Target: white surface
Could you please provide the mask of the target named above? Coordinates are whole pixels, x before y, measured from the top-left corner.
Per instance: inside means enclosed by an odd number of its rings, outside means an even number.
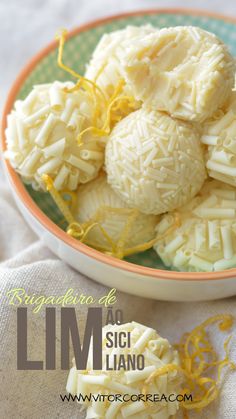
[[[70,287],[79,292],[100,296],[105,294],[106,289],[73,270],[52,255],[35,236],[28,227],[17,210],[7,186],[0,179],[0,261],[0,281],[1,293],[0,316],[1,320],[0,335],[1,384],[0,389],[0,401],[3,396],[0,412],[1,418],[18,419],[69,419],[83,418],[76,403],[62,403],[59,398],[59,393],[64,393],[67,373],[59,370],[50,372],[28,372],[16,371],[16,314],[14,308],[8,305],[4,297],[9,289],[16,287],[24,287],[29,294],[46,295],[62,295]],[[181,2],[165,0],[161,1],[153,0],[81,0],[0,0],[0,41],[1,61],[0,98],[2,106],[6,93],[19,70],[29,58],[52,39],[58,27],[65,26],[69,28],[102,15],[140,8],[182,6],[204,8],[231,15],[236,15],[236,0],[207,0]],[[231,299],[205,303],[172,303],[156,302],[119,293],[118,298],[118,308],[124,309],[125,321],[134,320],[142,322],[155,328],[172,342],[177,341],[182,333],[191,329],[197,324],[212,315],[228,312],[236,315],[235,299]],[[219,404],[215,404],[203,414],[196,414],[195,419],[232,419],[236,417],[235,385],[236,381],[236,374],[231,374],[227,379],[222,392]],[[30,353],[33,359],[41,359],[44,355],[44,310],[39,315],[31,314],[29,319]],[[78,306],[78,316],[82,325],[86,311]],[[234,357],[236,336],[234,332],[233,343]],[[222,337],[216,334],[217,341],[222,344]]]
[[[235,0],[189,0],[185,2],[174,0],[64,0],[0,0],[0,49],[1,53],[0,108],[2,106],[9,88],[19,71],[24,65],[37,51],[43,47],[53,39],[58,28],[65,27],[70,29],[80,24],[99,17],[122,12],[141,9],[156,8],[161,8],[182,7],[203,9],[225,14],[229,16],[236,16],[236,4]]]

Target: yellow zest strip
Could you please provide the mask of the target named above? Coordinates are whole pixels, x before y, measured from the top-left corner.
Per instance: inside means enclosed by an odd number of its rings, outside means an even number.
[[[78,222],[74,222],[70,224],[67,230],[67,233],[71,236],[75,238],[80,240],[81,242],[85,242],[85,238],[86,239],[88,234],[93,228],[97,226],[99,228],[103,230],[101,226],[96,222],[92,223],[92,222],[80,224]]]
[[[89,225],[88,225],[86,229],[85,228],[84,233],[82,237],[81,238],[81,242],[84,242],[87,236],[91,229],[92,230],[96,225],[97,227],[98,223],[93,223]]]
[[[73,222],[69,224],[67,231],[68,234],[73,237],[77,239],[81,239],[84,235],[84,229],[82,225],[75,221],[73,221]]]
[[[221,376],[223,368],[227,367],[236,370],[236,365],[230,360],[229,353],[229,344],[231,336],[227,338],[224,344],[225,356],[223,360],[217,360],[216,354],[211,345],[207,337],[206,330],[207,327],[219,322],[219,328],[222,332],[226,331],[232,327],[234,319],[231,315],[218,315],[210,318],[195,328],[190,333],[183,335],[178,346],[181,365],[172,364],[168,364],[156,370],[147,378],[142,393],[147,394],[149,385],[157,378],[163,375],[176,371],[184,376],[184,381],[182,394],[192,394],[194,401],[182,402],[181,405],[184,419],[188,419],[187,411],[197,409],[198,412],[214,401],[219,395]],[[212,368],[217,366],[217,379],[212,378],[213,373]],[[209,359],[205,356],[211,353],[213,354],[213,362],[209,362]],[[208,372],[211,376],[205,375]]]
[[[113,240],[112,239],[103,227],[100,224],[98,225],[103,235],[107,240],[111,247],[111,253],[114,254],[115,250],[115,245]]]
[[[91,222],[97,222],[102,221],[106,212],[115,214],[124,214],[128,212],[132,214],[133,210],[131,209],[124,209],[116,208],[105,206],[103,206],[98,209],[94,216],[90,221]],[[110,246],[107,251],[110,254],[116,257],[118,257],[117,252],[117,243],[115,243],[103,227],[98,223],[98,225],[104,237],[107,241]],[[119,252],[123,253],[122,252],[123,247],[121,245],[119,248]],[[123,230],[122,229],[121,236],[123,233],[122,234]]]
[[[191,345],[192,341],[196,340],[196,336],[199,336],[199,332],[200,333],[208,326],[212,324],[216,323],[220,321],[219,328],[222,331],[226,331],[232,327],[234,319],[231,315],[217,315],[219,316],[215,316],[208,319],[203,323],[195,328],[188,336],[185,343],[184,348],[186,357],[189,353],[189,346]]]
[[[107,248],[103,245],[99,246],[96,242],[95,244],[89,237],[87,241],[85,236],[82,240],[82,236],[85,232],[82,233],[80,229],[78,233],[77,223],[73,222],[69,227],[67,231],[70,235],[74,237],[79,239],[84,242],[88,245],[94,247],[94,248],[117,258],[122,258],[125,256],[142,251],[146,250],[152,247],[155,242],[156,242],[156,238],[151,241],[126,249],[125,246],[130,230],[136,218],[139,213],[139,211],[135,209],[123,208],[116,208],[105,206],[99,208],[93,217],[85,223],[88,228],[89,225],[89,232],[93,227],[97,226],[100,230],[103,236],[107,242],[109,246]],[[105,213],[112,214],[122,214],[127,215],[128,218],[123,229],[122,230],[118,242],[114,242],[106,231],[101,224]]]
[[[128,103],[130,102],[132,108],[134,102],[134,98],[129,96],[119,96],[119,95],[122,91],[125,83],[123,79],[121,79],[115,89],[113,94],[108,102],[105,121],[102,128],[98,128],[97,126],[92,126],[85,129],[79,134],[77,140],[80,145],[82,142],[82,138],[86,132],[92,132],[95,136],[102,137],[109,135],[111,131],[111,125],[112,121],[115,117],[116,116],[112,114],[112,110],[114,110],[114,104],[117,102],[128,101]],[[115,112],[121,108],[117,105],[116,110],[115,108]]]
[[[93,222],[91,219],[90,221],[83,224],[74,221],[74,222],[70,224],[67,230],[67,233],[71,236],[81,241],[92,247],[105,253],[109,252],[113,255],[115,251],[114,248],[114,244],[112,240],[105,230],[98,222]],[[110,246],[111,247],[99,246],[95,243],[89,239],[87,239],[87,235],[94,227],[98,227],[107,241]]]
[[[155,371],[145,380],[145,384],[147,385],[151,384],[154,380],[154,379],[159,377],[160,376],[164,375],[170,372],[177,371],[181,371],[182,373],[182,368],[177,365],[173,364],[167,364],[164,366],[159,368]]]
[[[124,227],[121,232],[120,237],[116,244],[110,237],[110,242],[111,248],[107,253],[117,258],[121,259],[125,256],[129,254],[136,253],[137,251],[141,251],[145,250],[145,247],[150,248],[150,242],[142,244],[138,246],[132,247],[134,248],[125,249],[125,243],[128,237],[131,228],[133,224],[139,213],[139,211],[135,209],[123,208],[115,208],[106,206],[102,206],[97,212],[93,218],[93,221],[97,220],[98,222],[103,217],[105,212],[116,214],[120,214],[127,215],[128,219]]]
[[[117,258],[121,259],[124,257],[125,249],[125,245],[127,240],[128,240],[131,229],[133,227],[134,223],[137,218],[139,214],[139,211],[134,209],[131,214],[128,218],[126,223],[122,231],[121,232],[119,239],[116,246],[116,250],[115,253]]]
[[[156,243],[158,239],[156,238],[153,239],[145,243],[129,248],[125,249],[124,252],[124,256],[128,256],[136,253],[143,252],[153,247],[155,243]]]
[[[59,39],[58,57],[57,61],[60,68],[67,72],[78,80],[75,86],[71,88],[65,88],[64,91],[68,93],[71,93],[83,88],[89,93],[93,100],[94,104],[94,110],[93,121],[96,126],[98,123],[98,119],[100,110],[107,106],[107,102],[106,97],[102,90],[97,84],[90,80],[82,76],[72,69],[63,63],[63,54],[67,32],[64,28],[57,37],[58,41]]]
[[[100,137],[108,136],[110,134],[111,130],[111,121],[113,117],[112,113],[112,109],[115,103],[119,101],[129,100],[131,98],[128,96],[124,96],[120,97],[117,97],[112,100],[108,105],[106,112],[106,118],[103,127],[99,128],[96,126],[91,126],[80,132],[77,138],[78,143],[81,144],[82,142],[82,138],[84,134],[90,132],[94,135]]]
[[[91,240],[88,238],[86,241],[86,245],[87,245],[95,249],[100,251],[105,254],[112,256],[113,256],[113,252],[111,251],[110,247],[104,245],[100,245],[96,243],[95,243]]]
[[[179,349],[182,368],[187,378],[188,387],[193,389],[195,393],[193,402],[183,403],[183,407],[188,410],[195,409],[201,409],[209,404],[216,399],[219,393],[219,389],[222,370],[226,366],[231,368],[235,368],[235,366],[230,360],[228,346],[230,341],[230,337],[224,342],[225,356],[224,360],[218,360],[215,352],[207,337],[206,328],[216,323],[220,322],[219,329],[223,332],[228,330],[232,327],[234,319],[231,315],[218,315],[208,319],[200,325],[193,329],[193,331],[185,336],[180,345]],[[212,379],[211,377],[205,376],[208,370],[212,369],[213,367],[217,367],[217,380]],[[211,353],[213,359],[211,363],[208,358],[202,356]]]
[[[42,178],[47,190],[60,210],[68,224],[67,233],[71,236],[105,253],[121,259],[125,256],[131,255],[135,253],[144,251],[150,248],[159,240],[163,239],[178,223],[177,220],[175,224],[168,229],[166,233],[147,242],[129,248],[125,248],[125,244],[128,238],[131,229],[140,211],[133,209],[105,207],[100,207],[93,217],[86,222],[81,224],[75,220],[72,214],[76,208],[77,202],[77,193],[71,191],[65,190],[60,194],[54,186],[53,181],[49,175],[43,174]],[[102,228],[101,222],[105,212],[116,214],[129,214],[123,230],[121,232],[120,237],[117,243],[112,240],[112,239],[103,227]],[[96,226],[99,228],[103,236],[108,243],[108,247],[98,245],[92,241],[87,237],[90,231]],[[70,202],[63,200],[63,194],[69,195],[71,199]],[[68,205],[70,205],[70,210],[68,206]]]
[[[104,236],[110,243],[110,237],[100,225],[96,222],[90,221],[86,223],[82,224],[76,222],[72,214],[64,200],[60,194],[55,188],[52,180],[49,175],[43,174],[42,178],[47,190],[62,213],[65,219],[69,225],[67,231],[67,233],[73,237],[81,240],[81,242],[85,241],[86,237],[91,229],[98,225]],[[72,197],[74,193],[70,192],[70,194]],[[68,193],[66,190],[64,193]]]
[[[116,97],[111,100],[108,106],[106,117],[106,121],[105,119],[104,125],[102,129],[105,133],[109,134],[111,129],[112,109],[113,108],[115,103],[119,101],[126,101],[130,99],[129,96],[124,96],[120,97]]]
[[[134,247],[125,249],[124,252],[124,256],[128,256],[136,253],[145,251],[153,247],[158,241],[162,240],[167,236],[174,230],[180,226],[180,218],[178,213],[174,213],[175,221],[173,225],[164,233],[145,243],[138,245]]]
[[[94,79],[95,83],[97,83],[97,81],[100,76],[104,70],[108,63],[107,61],[107,59],[99,69]]]
[[[60,194],[63,198],[64,195],[66,195],[70,197],[70,200],[64,200],[68,205],[72,213],[73,213],[77,205],[77,193],[74,191],[68,190],[70,189],[64,189],[66,190],[62,190]]]
[[[94,88],[99,91],[101,95],[105,98],[104,94],[100,88],[99,86],[98,86],[92,81],[82,76],[74,70],[70,68],[70,67],[63,63],[63,54],[66,38],[68,33],[66,29],[62,29],[58,35],[56,35],[56,38],[59,42],[58,53],[57,62],[59,67],[70,74],[73,78],[79,79],[79,82],[84,82],[90,85]]]
[[[49,175],[43,174],[42,179],[45,184],[47,190],[62,213],[69,226],[67,230],[68,234],[82,241],[85,239],[89,232],[97,223],[80,224],[74,220],[74,218],[71,212],[68,207],[68,205],[57,190],[55,188],[52,180]],[[61,193],[67,193],[75,200],[76,195],[70,191],[64,191]],[[75,206],[75,201],[71,205]]]
[[[78,80],[74,86],[69,88],[70,87],[64,87],[64,89],[63,89],[65,93],[72,93],[76,91],[77,91],[83,87],[83,81],[81,78],[79,81]]]
[[[175,222],[164,234],[157,237],[149,241],[129,248],[125,248],[125,240],[127,240],[128,235],[131,228],[139,212],[134,209],[120,208],[116,208],[104,206],[98,209],[98,210],[92,218],[88,223],[96,223],[100,229],[103,235],[106,239],[110,245],[110,248],[99,246],[91,241],[85,243],[95,248],[111,255],[117,258],[121,259],[126,256],[127,256],[150,249],[157,241],[161,240],[169,234],[176,228],[179,226],[179,216],[177,212],[175,215]],[[118,243],[115,243],[100,224],[99,222],[103,218],[104,212],[112,213],[117,214],[124,214],[131,213],[121,233]],[[70,235],[73,235],[72,231]]]
[[[120,96],[123,90],[125,82],[122,78],[117,85],[111,97],[107,102],[106,95],[96,82],[107,64],[105,63],[96,76],[95,81],[90,80],[84,77],[63,63],[63,54],[67,33],[67,32],[64,28],[56,38],[59,40],[59,44],[57,62],[59,67],[70,74],[70,75],[78,80],[75,86],[71,88],[65,88],[64,91],[69,93],[74,92],[82,88],[84,88],[90,95],[93,100],[95,107],[94,105],[93,125],[83,130],[78,137],[78,144],[82,145],[82,138],[86,132],[92,132],[94,136],[103,137],[109,135],[113,123],[118,121],[123,117],[127,116],[133,110],[137,109],[137,105],[133,97],[129,96]],[[105,120],[101,128],[100,123],[101,114],[105,114]],[[127,102],[125,107],[123,102]]]
[[[43,174],[41,178],[45,185],[47,190],[50,194],[58,207],[62,213],[66,220],[69,224],[73,222],[75,220],[74,219],[68,207],[65,203],[63,199],[61,197],[59,193],[54,186],[54,185],[53,181],[49,175],[45,174]]]

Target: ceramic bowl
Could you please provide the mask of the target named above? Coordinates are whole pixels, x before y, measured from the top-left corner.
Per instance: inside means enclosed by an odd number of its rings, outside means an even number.
[[[4,161],[3,166],[17,204],[25,219],[33,230],[56,255],[77,270],[91,278],[103,284],[132,294],[161,300],[190,301],[215,299],[236,295],[236,268],[221,272],[199,273],[184,273],[168,270],[163,265],[154,251],[150,250],[133,256],[121,261],[93,249],[67,235],[65,231],[60,227],[61,215],[48,194],[34,191],[31,187],[23,184],[21,179],[8,162]],[[236,56],[236,20],[204,12],[188,10],[150,10],[110,17],[87,24],[72,31],[66,44],[64,55],[65,62],[82,74],[91,54],[102,34],[126,27],[128,25],[140,25],[150,23],[158,27],[164,27],[182,25],[192,25],[201,27],[216,34],[230,47],[232,54]],[[50,82],[56,79],[63,80],[68,80],[68,75],[59,69],[56,62],[57,50],[57,43],[53,42],[35,56],[19,75],[10,92],[5,107],[3,117],[1,142],[3,152],[6,148],[5,132],[7,115],[11,110],[16,98],[24,98],[35,84]]]

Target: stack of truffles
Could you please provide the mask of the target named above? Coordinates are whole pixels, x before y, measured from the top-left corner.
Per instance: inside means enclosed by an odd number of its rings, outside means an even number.
[[[174,27],[158,29],[148,25],[139,27],[129,27],[103,36],[94,52],[84,77],[80,77],[77,83],[56,81],[52,83],[35,86],[25,99],[16,101],[15,108],[8,117],[6,157],[24,180],[36,189],[45,189],[44,176],[48,175],[53,182],[54,189],[63,196],[64,191],[76,191],[78,200],[72,215],[79,226],[88,226],[82,241],[100,250],[121,258],[127,255],[153,247],[166,266],[171,269],[183,271],[216,271],[236,266],[236,123],[235,62],[226,45],[213,34],[196,27]],[[65,44],[62,38],[61,47]]]

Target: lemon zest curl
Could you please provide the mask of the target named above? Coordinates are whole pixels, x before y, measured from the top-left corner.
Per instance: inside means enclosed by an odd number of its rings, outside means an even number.
[[[65,87],[64,92],[71,93],[81,89],[86,90],[94,103],[93,125],[85,129],[79,134],[77,139],[79,145],[83,144],[82,139],[85,134],[89,132],[98,137],[105,137],[109,135],[115,123],[129,114],[140,106],[132,96],[124,95],[122,96],[125,84],[123,79],[119,80],[117,86],[115,86],[114,91],[110,98],[107,99],[106,95],[96,82],[98,77],[102,73],[102,69],[98,76],[93,81],[81,75],[67,65],[63,61],[63,53],[68,32],[63,28],[56,37],[59,42],[57,62],[59,67],[60,68],[68,73],[77,80],[76,84],[71,88]],[[102,115],[104,115],[104,122],[103,119]]]
[[[218,323],[218,327],[221,332],[226,332],[232,327],[234,320],[233,315],[224,314],[221,314],[211,317],[195,328],[189,333],[183,335],[179,344],[174,346],[179,351],[180,361],[180,365],[174,364],[168,364],[156,370],[145,380],[145,384],[143,390],[144,394],[147,394],[149,385],[156,379],[161,376],[170,374],[174,372],[183,376],[183,389],[182,394],[190,394],[194,397],[192,401],[184,401],[180,403],[183,410],[184,419],[188,419],[188,411],[195,410],[198,412],[205,408],[215,400],[219,396],[222,371],[226,367],[236,371],[236,365],[230,360],[229,347],[231,336],[226,339],[224,343],[224,347],[225,355],[223,359],[218,359],[207,334],[208,327]],[[208,358],[212,354],[212,360]]]

